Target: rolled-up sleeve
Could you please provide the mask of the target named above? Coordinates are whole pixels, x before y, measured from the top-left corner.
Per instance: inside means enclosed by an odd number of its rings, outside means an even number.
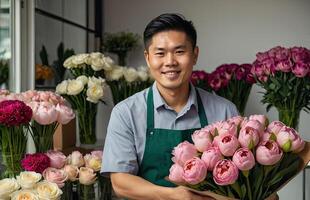
[[[134,134],[131,127],[130,122],[130,118],[129,109],[126,104],[119,103],[116,107],[113,108],[108,126],[106,139],[105,142],[103,154],[103,158],[101,170],[101,174],[108,177],[110,172],[121,172],[133,174],[138,174],[138,167],[137,154],[135,146]]]

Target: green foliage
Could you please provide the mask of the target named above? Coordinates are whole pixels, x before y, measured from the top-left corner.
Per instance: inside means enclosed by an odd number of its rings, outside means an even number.
[[[0,59],[0,85],[4,83],[7,83],[9,76],[9,64],[8,60]]]

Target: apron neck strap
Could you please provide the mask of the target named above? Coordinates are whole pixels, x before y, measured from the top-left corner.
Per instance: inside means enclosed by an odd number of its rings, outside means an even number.
[[[153,91],[152,86],[151,86],[148,91],[147,100],[147,128],[150,129],[154,129],[154,108],[153,95]],[[208,121],[205,112],[202,102],[201,98],[197,89],[195,87],[197,100],[198,106],[198,113],[201,126],[202,127],[206,127],[204,126],[208,125]]]

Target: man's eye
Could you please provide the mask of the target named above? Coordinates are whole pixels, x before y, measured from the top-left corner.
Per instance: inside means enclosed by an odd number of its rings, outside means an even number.
[[[155,55],[158,56],[163,56],[165,54],[162,52],[156,52]]]
[[[175,52],[178,54],[182,54],[186,51],[183,50],[179,50]]]

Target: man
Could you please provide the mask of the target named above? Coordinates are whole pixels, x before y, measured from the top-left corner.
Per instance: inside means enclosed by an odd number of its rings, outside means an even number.
[[[120,196],[132,199],[162,199],[173,200],[188,199],[197,200],[210,198],[197,195],[182,187],[173,187],[174,185],[164,179],[169,173],[169,169],[172,164],[171,157],[172,149],[184,140],[190,140],[191,135],[195,129],[203,127],[210,123],[228,118],[237,115],[237,110],[232,103],[220,97],[211,94],[203,90],[194,88],[190,81],[192,70],[197,61],[199,50],[196,44],[196,30],[191,22],[176,14],[163,14],[151,21],[144,30],[145,58],[151,73],[155,80],[153,86],[132,96],[116,105],[111,114],[104,150],[102,170],[103,175],[110,175],[114,190]]]

